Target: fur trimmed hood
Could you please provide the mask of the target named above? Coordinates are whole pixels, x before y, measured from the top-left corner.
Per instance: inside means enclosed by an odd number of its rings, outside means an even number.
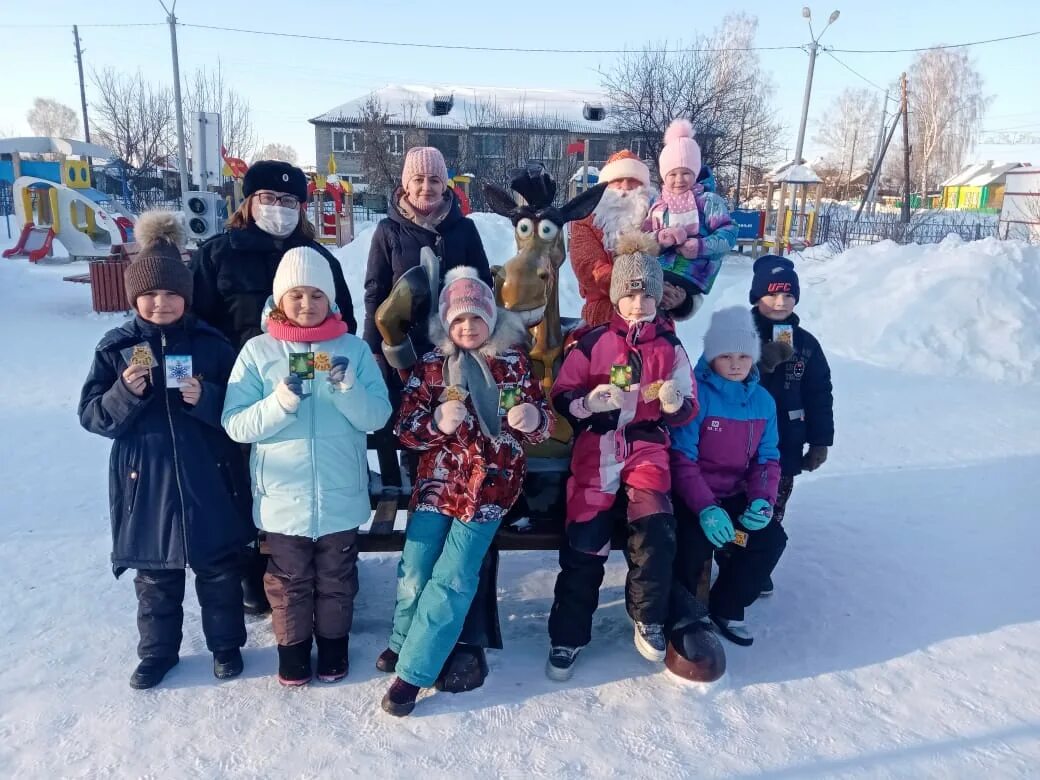
[[[478,350],[481,355],[489,359],[500,355],[513,347],[526,353],[530,346],[530,337],[521,317],[517,314],[498,307],[496,324],[487,342]],[[446,356],[452,356],[459,350],[449,336],[439,316],[435,313],[430,316],[428,325],[430,342]]]

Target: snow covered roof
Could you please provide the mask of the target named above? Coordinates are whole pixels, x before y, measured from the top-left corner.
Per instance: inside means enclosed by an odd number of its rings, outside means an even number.
[[[595,90],[559,90],[499,87],[445,86],[441,88],[413,85],[390,85],[337,106],[309,120],[313,123],[358,122],[368,98],[374,97],[390,117],[390,123],[432,129],[466,129],[514,125],[517,120],[528,122],[534,127],[565,130],[574,133],[611,133],[615,131],[605,93]],[[450,112],[443,116],[433,116],[427,107],[435,97],[444,97],[453,96],[454,103]],[[605,108],[607,116],[603,121],[588,121],[583,114],[586,104]]]
[[[1020,166],[1021,162],[1003,163],[997,163],[991,160],[983,162],[970,164],[954,176],[941,183],[940,187],[957,186],[967,186],[980,187],[995,183],[1003,179],[1007,172]]]
[[[771,180],[777,183],[804,183],[808,184],[821,182],[820,178],[810,166],[804,165],[793,165]]]
[[[40,136],[42,137],[24,137],[0,139],[0,154],[39,154],[54,153],[67,156],[72,155],[87,157],[111,158],[116,156],[113,151],[105,147],[73,139]]]

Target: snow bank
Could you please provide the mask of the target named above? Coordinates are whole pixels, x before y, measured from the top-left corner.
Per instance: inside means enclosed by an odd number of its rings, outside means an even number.
[[[1040,248],[1019,242],[990,239],[968,243],[952,235],[937,245],[901,246],[889,241],[862,248],[853,248],[826,261],[798,263],[802,281],[802,300],[798,309],[829,352],[877,365],[917,374],[956,375],[966,374],[1002,381],[1027,382],[1040,381]]]

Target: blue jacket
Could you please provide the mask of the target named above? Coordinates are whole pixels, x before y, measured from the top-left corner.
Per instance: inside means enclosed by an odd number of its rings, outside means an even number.
[[[110,457],[109,488],[113,548],[111,558],[116,577],[128,568],[163,569],[202,568],[238,553],[254,535],[248,516],[248,488],[240,451],[219,427],[225,384],[234,360],[234,349],[218,331],[188,315],[174,326],[158,327],[137,317],[108,332],[98,344],[90,372],[82,390],[78,410],[81,425],[88,431],[113,439]],[[193,373],[202,378],[203,393],[196,407],[184,403],[178,390],[165,390],[164,355],[191,355]],[[128,364],[121,352],[146,341],[159,364],[151,373],[151,382],[143,397],[137,398],[127,389],[120,376]]]
[[[231,372],[221,421],[233,440],[253,445],[250,456],[253,496],[253,517],[257,527],[265,531],[314,538],[357,528],[370,517],[366,433],[383,427],[391,413],[386,386],[371,351],[362,340],[348,333],[328,341],[312,343],[284,342],[265,333],[246,342]],[[289,374],[289,354],[303,352],[323,352],[348,358],[357,378],[351,390],[336,390],[328,383],[326,371],[315,371],[315,379],[304,382],[304,390],[312,395],[303,399],[297,413],[287,413],[278,402],[273,389]]]
[[[688,424],[672,428],[671,462],[673,475],[673,489],[688,507],[697,513],[727,497],[745,492],[749,502],[760,497],[773,505],[776,499],[779,477],[779,459],[776,409],[770,394],[760,386],[758,368],[754,367],[744,383],[728,380],[717,374],[702,355],[694,371],[700,408],[697,417]]]
[[[752,312],[763,344],[772,340],[773,324],[789,324],[793,326],[794,354],[790,360],[780,365],[771,373],[763,374],[761,381],[776,403],[779,431],[779,443],[782,475],[794,476],[801,473],[805,445],[833,446],[834,436],[833,397],[830,368],[821,346],[814,336],[799,325],[799,318],[793,313],[782,323],[775,323],[760,314],[756,307]]]

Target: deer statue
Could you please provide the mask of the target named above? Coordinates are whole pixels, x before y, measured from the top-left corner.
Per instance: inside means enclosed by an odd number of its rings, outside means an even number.
[[[493,211],[509,218],[514,227],[517,254],[492,270],[496,281],[496,295],[501,306],[522,316],[533,340],[529,354],[534,374],[541,380],[544,393],[549,394],[567,334],[578,322],[564,322],[559,309],[559,270],[566,257],[563,227],[568,222],[585,218],[597,205],[605,188],[602,184],[589,189],[557,208],[552,205],[556,194],[556,183],[540,164],[534,164],[511,172],[511,188],[527,202],[519,206],[509,192],[493,184],[486,184],[483,189],[488,204]],[[530,454],[545,457],[566,457],[573,433],[564,418],[557,418],[555,431],[551,440],[530,449]]]

